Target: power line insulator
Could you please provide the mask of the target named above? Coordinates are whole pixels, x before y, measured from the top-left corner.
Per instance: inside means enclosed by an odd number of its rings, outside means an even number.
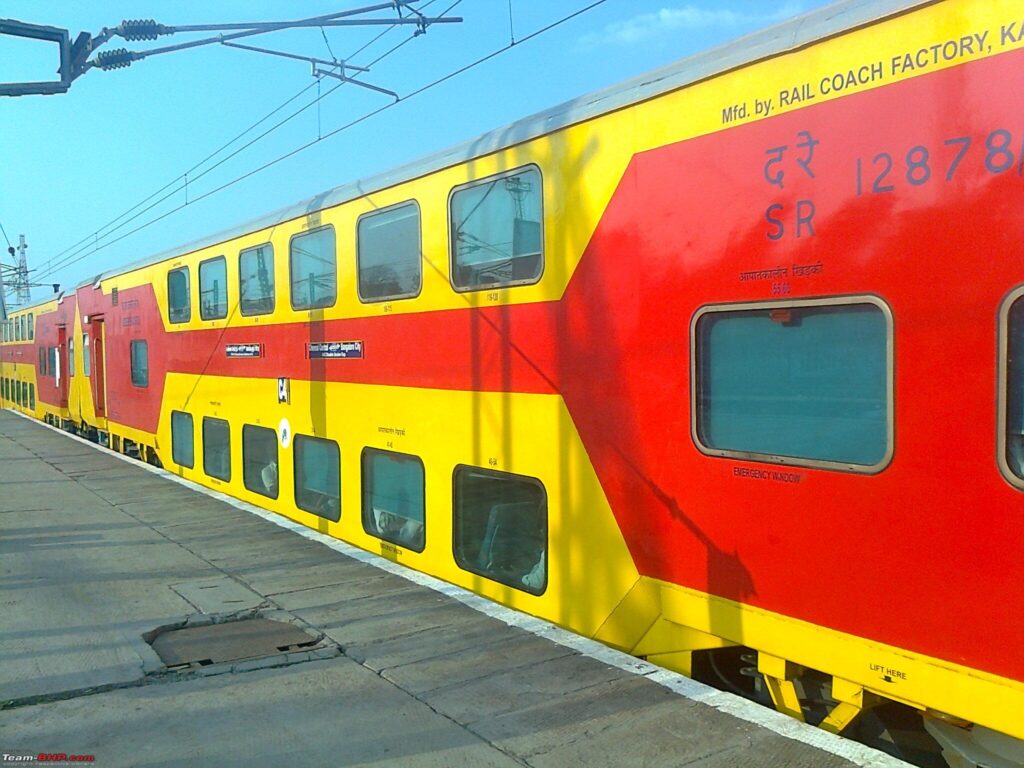
[[[162,24],[158,24],[152,19],[144,19],[142,20],[123,20],[120,26],[120,34],[125,40],[134,41],[156,40],[160,34],[164,34],[164,28]]]
[[[108,70],[128,67],[134,59],[134,54],[126,49],[122,48],[98,53],[95,58],[94,62],[96,66],[103,70]]]

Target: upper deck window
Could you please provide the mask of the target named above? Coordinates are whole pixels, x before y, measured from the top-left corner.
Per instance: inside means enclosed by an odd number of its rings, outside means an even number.
[[[200,314],[202,320],[221,319],[227,316],[228,302],[227,275],[226,259],[223,256],[201,262],[199,269]]]
[[[337,272],[335,230],[329,226],[320,229],[297,235],[291,239],[289,258],[292,309],[313,309],[333,306],[336,300],[337,288]]]
[[[414,201],[377,212],[359,218],[357,236],[358,290],[360,299],[367,302],[406,298],[418,295],[422,280],[420,220],[419,208]]]
[[[14,318],[15,337],[15,341],[22,341],[22,318],[19,316]]]
[[[694,380],[695,436],[701,449],[713,455],[869,472],[882,469],[892,452],[892,368],[891,321],[886,307],[876,300],[865,298],[731,306],[710,308],[698,312],[694,326],[695,375]]]
[[[187,266],[169,271],[167,281],[168,307],[169,322],[174,323],[181,323],[189,321],[191,316],[191,311],[189,281],[189,270]]]
[[[465,291],[538,282],[543,271],[542,182],[540,171],[535,167],[525,167],[468,185],[453,192],[450,199],[450,246],[452,258],[451,284],[458,290]]]
[[[34,340],[34,316],[32,312],[27,315],[27,336],[28,340]]]
[[[239,258],[240,313],[247,316],[265,314],[273,312],[275,304],[274,251],[269,243],[242,251]]]

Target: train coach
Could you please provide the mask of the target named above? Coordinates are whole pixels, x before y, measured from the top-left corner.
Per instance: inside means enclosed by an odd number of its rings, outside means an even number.
[[[868,740],[869,726],[898,742],[896,721],[926,728],[952,765],[1024,765],[1024,216],[1024,13],[1012,0],[849,0],[531,118],[388,174],[339,187],[304,203],[153,258],[99,275],[54,299],[18,311],[4,325],[0,371],[4,405],[79,431],[187,478],[667,667],[743,690],[802,720]]]

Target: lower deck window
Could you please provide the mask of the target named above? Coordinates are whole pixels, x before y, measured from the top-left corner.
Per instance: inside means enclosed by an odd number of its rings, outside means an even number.
[[[194,468],[194,443],[193,418],[191,414],[179,411],[171,411],[171,418],[172,457],[174,462],[180,466]]]
[[[545,489],[538,479],[459,465],[454,472],[454,554],[459,567],[515,588],[540,595],[546,587],[547,506]]]
[[[202,423],[203,429],[203,462],[204,472],[209,476],[225,481],[230,481],[231,475],[230,436],[230,424],[225,420],[205,416]]]
[[[294,442],[295,462],[295,501],[299,508],[335,522],[340,519],[340,452],[337,444],[329,440],[296,434]]]
[[[243,479],[245,487],[249,490],[274,499],[278,497],[279,491],[278,476],[278,442],[276,430],[253,425],[243,425],[242,437]]]
[[[139,387],[147,387],[149,382],[148,367],[148,342],[144,340],[132,340],[130,343],[130,373],[132,385]]]
[[[891,452],[891,361],[890,326],[887,314],[873,301],[842,303],[792,303],[707,310],[697,318],[695,329],[695,380],[696,436],[703,450],[717,455],[875,471],[886,463]]]
[[[35,399],[34,384],[29,383],[28,387],[29,407],[33,409],[35,408]]]
[[[367,448],[363,451],[361,464],[362,484],[362,517],[364,529],[369,534],[421,553],[425,545],[424,469],[421,460],[416,456]]]

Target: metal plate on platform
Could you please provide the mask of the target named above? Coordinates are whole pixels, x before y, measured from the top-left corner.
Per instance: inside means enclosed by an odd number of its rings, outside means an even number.
[[[168,667],[187,665],[206,666],[212,664],[269,656],[310,647],[318,642],[317,638],[293,625],[268,619],[256,618],[167,631],[157,636],[150,644]]]

